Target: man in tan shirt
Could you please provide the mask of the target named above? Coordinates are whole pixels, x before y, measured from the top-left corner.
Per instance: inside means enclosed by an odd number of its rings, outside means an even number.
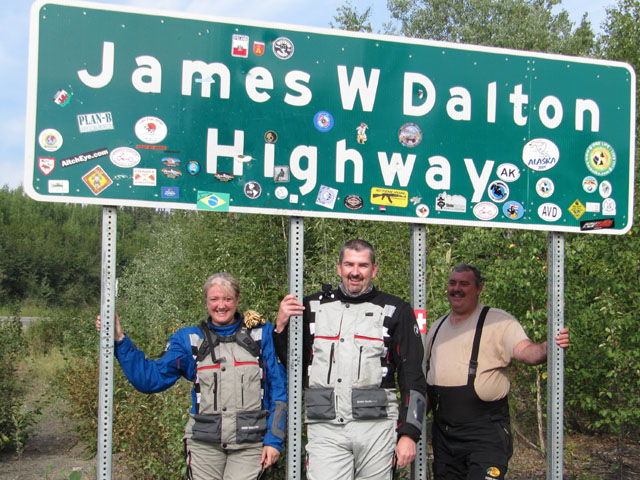
[[[478,302],[483,285],[481,274],[475,267],[463,263],[455,266],[449,280],[447,293],[452,312],[434,322],[427,336],[427,365],[428,403],[434,413],[433,433],[432,438],[434,454],[434,476],[436,480],[455,479],[484,480],[503,479],[512,453],[512,442],[507,394],[510,386],[508,366],[513,359],[532,366],[542,363],[547,359],[547,343],[534,343],[527,336],[519,322],[505,311],[486,307]],[[556,338],[557,344],[564,349],[569,346],[569,331],[564,327]]]

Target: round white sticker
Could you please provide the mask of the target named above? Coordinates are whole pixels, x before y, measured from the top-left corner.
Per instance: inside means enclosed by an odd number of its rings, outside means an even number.
[[[280,186],[275,189],[275,197],[281,200],[287,198],[288,194],[288,190],[285,186]]]
[[[167,126],[159,117],[148,116],[140,119],[136,122],[134,131],[138,138],[145,143],[154,144],[158,143],[165,139],[168,132]]]
[[[555,189],[553,181],[549,178],[543,177],[537,181],[536,186],[536,191],[541,198],[547,198],[553,195]]]
[[[63,138],[59,131],[50,128],[42,131],[39,136],[39,143],[42,148],[47,151],[51,152],[56,151],[62,146],[63,142]]]
[[[599,186],[599,194],[600,194],[602,198],[607,198],[611,196],[612,192],[612,186],[610,182],[606,180],[602,182],[601,182]]]
[[[533,139],[526,143],[522,152],[522,159],[525,165],[535,171],[545,171],[554,167],[559,162],[559,148],[550,140],[542,138],[536,138],[538,139]]]

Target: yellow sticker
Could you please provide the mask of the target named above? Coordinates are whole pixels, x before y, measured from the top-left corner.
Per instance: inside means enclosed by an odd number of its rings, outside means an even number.
[[[576,219],[576,220],[580,218],[586,211],[586,208],[577,198],[573,203],[568,209]]]
[[[98,165],[91,170],[82,177],[82,179],[85,183],[96,196],[113,183],[111,179],[102,168]]]
[[[385,188],[375,187],[371,189],[371,196],[370,200],[371,204],[398,207],[407,207],[408,203],[408,192],[400,190]]]

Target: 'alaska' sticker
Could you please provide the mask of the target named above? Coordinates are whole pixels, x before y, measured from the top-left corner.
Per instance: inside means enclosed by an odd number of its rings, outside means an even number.
[[[529,168],[536,171],[545,171],[554,167],[559,162],[559,148],[550,140],[542,138],[536,138],[538,139],[533,139],[526,143],[522,152],[522,159],[525,165]]]

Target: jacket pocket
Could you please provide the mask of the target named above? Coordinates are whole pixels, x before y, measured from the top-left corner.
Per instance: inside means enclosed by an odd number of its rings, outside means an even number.
[[[192,439],[194,440],[212,444],[219,444],[221,441],[221,426],[222,420],[220,414],[205,415],[203,414],[194,414],[193,417],[195,421],[192,427]]]
[[[267,418],[268,412],[265,410],[260,410],[258,411],[244,412],[236,414],[236,439],[237,443],[249,443],[262,442],[265,436],[267,429]]]
[[[327,388],[321,387],[319,388],[309,388],[305,389],[305,402],[307,418],[313,420],[330,420],[336,417],[334,392],[334,388]]]
[[[385,389],[377,388],[354,388],[352,391],[352,415],[354,420],[383,418],[387,417],[387,409],[388,401]]]

